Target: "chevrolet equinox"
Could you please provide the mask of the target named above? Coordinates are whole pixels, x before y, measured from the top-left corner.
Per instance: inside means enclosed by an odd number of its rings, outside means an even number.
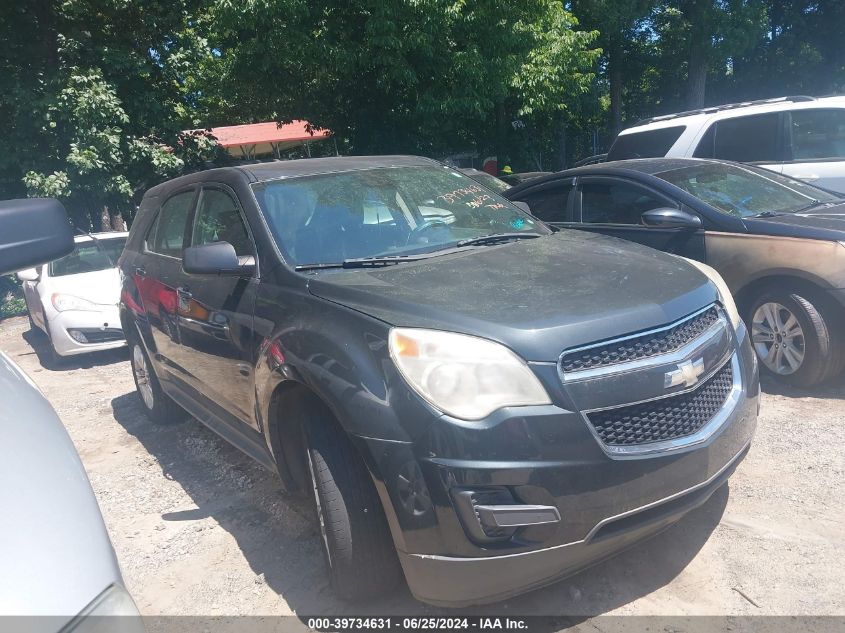
[[[725,482],[749,448],[758,412],[758,371],[745,326],[722,279],[710,267],[614,238],[570,230],[555,233],[509,201],[453,169],[418,157],[340,157],[268,163],[208,170],[161,184],[146,192],[119,263],[122,275],[121,316],[139,396],[150,418],[164,423],[184,410],[280,476],[284,487],[311,495],[331,585],[342,598],[361,598],[392,588],[403,573],[414,596],[428,603],[457,606],[495,601],[558,580],[654,534],[704,502]]]

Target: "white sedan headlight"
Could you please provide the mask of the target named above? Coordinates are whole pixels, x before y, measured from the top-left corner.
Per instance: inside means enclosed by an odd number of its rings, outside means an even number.
[[[454,417],[466,420],[479,420],[501,407],[551,404],[549,397],[537,378],[522,359],[501,344],[488,340],[461,334],[433,330],[406,328],[395,328],[390,331],[389,348],[391,357],[406,380],[417,393],[438,409]]]
[[[687,258],[683,258],[702,272],[713,282],[717,289],[720,297],[720,300],[735,330],[738,329],[742,321],[734,299],[722,276],[713,268],[701,262]]]
[[[60,312],[69,310],[92,311],[99,311],[101,308],[95,304],[85,299],[73,295],[58,293],[54,293],[50,299],[55,309]]]

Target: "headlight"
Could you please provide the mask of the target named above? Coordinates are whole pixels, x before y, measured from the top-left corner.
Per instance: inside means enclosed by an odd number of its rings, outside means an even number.
[[[683,258],[702,272],[713,282],[717,289],[723,306],[735,330],[738,329],[742,321],[733,297],[724,280],[720,274],[713,268],[705,264],[695,260],[687,258]]]
[[[144,633],[144,628],[141,617],[133,600],[126,590],[121,587],[114,585],[104,591],[63,629],[63,633],[107,633],[117,631],[125,633]]]
[[[525,362],[504,346],[488,340],[462,334],[422,329],[395,328],[390,331],[389,344],[390,354],[403,376],[415,391],[431,404],[445,413],[464,420],[479,420],[501,407],[550,404],[550,400],[545,390]]]
[[[55,309],[60,312],[70,310],[93,311],[99,311],[100,309],[97,305],[87,300],[71,295],[58,293],[54,293],[50,299]]]

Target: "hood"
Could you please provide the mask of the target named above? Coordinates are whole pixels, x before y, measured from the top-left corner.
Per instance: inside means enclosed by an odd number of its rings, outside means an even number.
[[[116,559],[98,506],[84,469],[72,442],[52,407],[23,371],[0,351],[0,398],[7,402],[14,397],[14,406],[0,407],[0,556],[3,565],[0,575],[0,615],[39,615],[74,616],[111,584],[122,584]]]
[[[65,276],[53,277],[49,278],[50,291],[73,295],[101,305],[115,305],[119,302],[120,294],[120,281],[118,268],[110,268],[102,270]]]
[[[619,239],[577,231],[562,231],[548,236],[482,248],[379,269],[334,271],[315,274],[308,287],[313,295],[350,307],[396,326],[430,328],[466,333],[502,342],[529,361],[555,361],[564,349],[668,324],[717,300],[717,292],[706,276],[680,258]]]
[[[749,232],[756,234],[840,241],[845,240],[845,204],[835,204],[800,213],[787,213],[768,218],[746,218],[744,221]]]

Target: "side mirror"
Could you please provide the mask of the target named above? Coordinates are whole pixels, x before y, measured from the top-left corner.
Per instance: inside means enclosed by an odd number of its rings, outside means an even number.
[[[527,202],[521,201],[511,201],[513,205],[517,207],[527,213],[530,214],[532,213],[530,207]]]
[[[233,246],[227,242],[220,241],[208,244],[195,246],[184,249],[183,254],[183,269],[187,274],[218,275],[249,275],[255,270],[254,260],[250,259],[252,263],[241,263]]]
[[[36,281],[39,279],[39,275],[37,269],[33,267],[34,268],[29,268],[19,271],[16,276],[21,281]]]
[[[673,228],[695,230],[701,228],[702,224],[700,217],[685,211],[673,208],[659,208],[644,212],[641,217],[644,225],[659,228]]]
[[[69,222],[63,205],[56,199],[44,199],[11,200],[0,202],[0,274],[7,274],[14,271],[41,265],[69,254],[74,248],[73,230]]]

